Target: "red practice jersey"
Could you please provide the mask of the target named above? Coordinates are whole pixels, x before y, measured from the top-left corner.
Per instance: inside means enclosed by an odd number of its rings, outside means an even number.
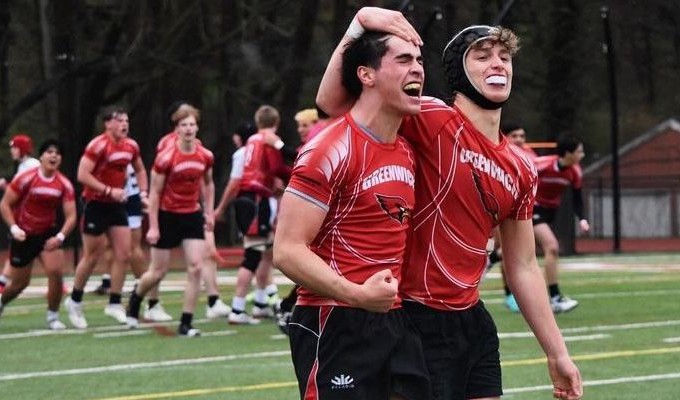
[[[242,177],[240,183],[240,190],[246,192],[253,192],[265,197],[271,197],[274,192],[274,178],[277,176],[285,180],[290,176],[290,168],[285,165],[283,158],[280,152],[273,147],[264,142],[264,134],[258,133],[251,136],[248,140],[245,146],[244,164]]]
[[[457,109],[449,107],[438,99],[423,98],[420,115],[405,118],[400,133],[410,141],[417,156],[416,201],[400,290],[403,297],[441,310],[455,310],[466,309],[476,304],[479,298],[478,286],[484,270],[487,256],[486,245],[494,227],[504,219],[526,220],[531,219],[536,185],[536,172],[533,164],[519,147],[511,144],[499,133],[499,144],[494,144],[472,126],[470,121]]]
[[[92,175],[98,180],[104,184],[114,188],[124,189],[127,174],[126,171],[128,165],[139,157],[139,145],[132,139],[127,137],[116,141],[110,135],[103,133],[91,140],[87,146],[83,155],[95,163]],[[94,200],[111,203],[115,201],[111,197],[85,186],[83,192],[83,197],[88,200]]]
[[[72,183],[63,175],[57,171],[52,177],[48,178],[41,175],[40,168],[32,168],[14,177],[9,187],[18,194],[19,202],[13,210],[16,224],[27,233],[33,235],[43,234],[55,226],[57,209],[61,207],[62,203],[76,200]]]
[[[160,210],[176,213],[193,213],[201,209],[199,201],[205,172],[213,166],[214,160],[212,152],[197,143],[195,150],[191,153],[184,153],[175,145],[167,146],[157,154],[153,167],[154,172],[165,176],[165,183],[160,198]]]
[[[560,204],[563,191],[569,186],[579,190],[582,186],[582,171],[580,166],[576,164],[566,167],[560,168],[558,164],[559,155],[550,155],[536,158],[534,160],[538,174],[538,190],[536,195],[535,204],[547,208],[558,208]]]
[[[392,144],[379,143],[360,128],[348,113],[305,145],[297,159],[289,185],[285,191],[309,201],[327,212],[321,228],[309,248],[322,258],[338,274],[355,283],[362,283],[373,274],[384,269],[390,269],[394,277],[400,281],[407,232],[411,211],[414,205],[414,176],[415,164],[413,150],[401,136]],[[302,287],[299,291],[298,304],[307,305],[334,305],[347,306],[334,300],[320,297]],[[394,307],[401,306],[399,300]]]

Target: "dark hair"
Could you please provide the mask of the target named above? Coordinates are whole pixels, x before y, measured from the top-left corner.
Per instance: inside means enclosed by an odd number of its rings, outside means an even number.
[[[513,131],[520,129],[523,129],[523,126],[515,121],[504,121],[501,125],[501,129],[502,133],[506,135]]]
[[[578,147],[583,142],[581,138],[577,136],[569,134],[564,134],[559,137],[557,143],[557,154],[561,157],[568,153],[574,152]]]
[[[315,107],[317,111],[318,117],[320,119],[328,119],[330,116],[322,109],[317,105]]]
[[[102,113],[102,122],[106,122],[114,118],[119,115],[124,114],[128,114],[127,110],[119,106],[112,106],[105,108],[103,112]]]
[[[43,142],[39,148],[39,151],[38,156],[42,156],[42,154],[49,150],[50,146],[51,147],[57,148],[56,149],[59,154],[63,154],[63,147],[60,141],[54,138],[48,138]]]
[[[380,68],[382,57],[387,53],[388,49],[387,40],[388,34],[384,32],[367,31],[359,38],[351,42],[346,46],[342,55],[342,84],[349,94],[354,97],[359,97],[362,91],[363,86],[357,75],[357,69],[361,66],[365,66],[376,69]]]
[[[243,121],[235,129],[234,133],[240,137],[243,144],[245,144],[249,137],[256,133],[257,129],[253,123],[249,121]]]

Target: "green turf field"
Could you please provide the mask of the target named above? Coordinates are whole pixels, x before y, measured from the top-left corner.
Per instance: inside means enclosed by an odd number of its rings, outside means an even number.
[[[9,306],[0,320],[0,393],[3,399],[129,399],[213,399],[264,400],[297,399],[297,391],[286,340],[271,320],[256,326],[230,326],[224,321],[204,321],[203,295],[196,325],[204,332],[203,337],[192,339],[166,336],[176,328],[176,323],[131,331],[113,324],[113,320],[103,314],[105,298],[86,293],[86,314],[91,327],[83,332],[70,329],[56,334],[44,330],[44,298],[39,295],[19,299]],[[582,372],[585,384],[585,399],[641,399],[670,400],[679,398],[680,376],[680,255],[622,255],[605,257],[573,257],[563,259],[561,286],[566,294],[580,301],[580,306],[570,313],[557,316],[571,352]],[[521,317],[505,310],[497,266],[482,284],[482,296],[497,322],[501,339],[504,381],[507,399],[551,399],[551,390],[542,354]],[[177,318],[181,300],[179,292],[164,290],[161,297],[167,310]],[[222,291],[224,300],[230,303],[232,287],[225,284]],[[233,275],[233,271],[220,271],[222,281]],[[181,280],[181,275],[173,274],[170,280]],[[34,283],[39,286],[45,282],[39,277]],[[67,317],[62,310],[62,321],[68,325]],[[283,294],[290,286],[279,286]]]

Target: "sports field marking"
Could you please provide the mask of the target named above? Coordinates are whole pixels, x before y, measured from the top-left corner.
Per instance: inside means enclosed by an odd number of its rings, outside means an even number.
[[[595,334],[593,335],[569,336],[564,336],[564,340],[567,342],[584,341],[594,340],[605,339],[612,337],[608,334]]]
[[[149,334],[152,332],[148,330],[144,330],[138,329],[136,330],[130,330],[123,332],[98,333],[93,335],[94,338],[113,338],[131,336],[137,336]]]
[[[81,368],[75,369],[55,371],[45,371],[21,373],[9,374],[0,374],[0,381],[5,381],[43,377],[48,377],[102,373],[106,373],[114,371],[120,371],[163,367],[193,365],[237,360],[267,358],[274,357],[289,356],[291,351],[281,351],[250,353],[224,356],[206,357],[190,359],[181,359],[155,362],[113,365],[100,367]]]
[[[680,337],[674,337],[670,338],[666,338],[662,339],[663,342],[668,343],[676,343],[680,342]]]
[[[44,329],[46,330],[37,330],[26,332],[7,334],[0,335],[0,340],[4,340],[19,339],[40,337],[45,336],[64,335],[83,334],[87,331],[79,330],[69,330],[71,329],[57,331]]]
[[[670,373],[668,374],[661,374],[641,376],[633,376],[599,380],[585,381],[583,382],[584,386],[589,387],[619,384],[654,381],[661,380],[676,379],[680,378],[680,373]],[[553,387],[546,385],[538,386],[504,389],[504,394],[513,394],[540,391],[552,391]]]
[[[276,382],[264,384],[243,386],[235,386],[207,389],[200,389],[181,391],[136,395],[102,398],[97,400],[156,400],[180,397],[199,396],[221,393],[254,391],[292,387],[297,386],[297,382]],[[609,385],[633,383],[672,379],[676,379],[680,378],[680,373],[671,373],[651,375],[622,377],[600,380],[584,381],[584,386],[589,387]],[[550,385],[542,385],[538,386],[532,386],[504,389],[504,393],[508,395],[523,393],[542,391],[551,392],[554,387]]]
[[[235,360],[256,359],[289,356],[290,351],[281,351],[250,353],[225,356],[206,357],[190,359],[180,359],[156,362],[125,364],[119,364],[107,366],[64,370],[4,374],[0,375],[0,381],[9,381],[34,378],[105,373],[116,371],[126,371],[140,369],[146,369],[177,366],[196,365],[208,363],[231,361]],[[624,357],[630,357],[648,355],[657,355],[679,353],[680,347],[661,348],[640,350],[631,350],[585,354],[571,356],[576,361],[588,361]],[[501,366],[506,367],[545,364],[545,357],[529,359],[502,361]]]
[[[624,298],[652,296],[664,296],[680,294],[680,289],[663,289],[661,290],[639,291],[618,291],[608,292],[586,293],[580,293],[573,296],[579,299],[592,299],[615,298]],[[483,292],[482,296],[485,304],[504,304],[505,300],[505,295],[503,290],[495,290],[493,291],[489,291]],[[503,296],[499,298],[484,298],[485,296],[490,294]]]
[[[680,352],[680,347],[670,347],[666,348],[661,348],[638,350],[628,350],[609,352],[596,353],[577,355],[572,355],[572,359],[575,361],[589,361],[624,357],[628,357],[648,355],[659,355],[676,353]],[[505,367],[514,366],[520,366],[542,364],[546,363],[545,357],[540,358],[518,360],[501,361],[501,365]]]
[[[561,329],[562,334],[569,334],[593,332],[612,331],[622,330],[641,329],[665,327],[672,326],[676,326],[680,325],[680,320],[668,320],[664,321],[659,321],[613,325],[605,325],[581,327],[567,328]],[[499,332],[499,338],[503,339],[518,338],[530,338],[534,337],[533,333],[529,331],[523,331],[521,332]]]
[[[182,391],[148,394],[116,397],[104,398],[98,400],[149,400],[173,398],[179,397],[200,396],[219,393],[238,392],[254,391],[284,388],[297,386],[297,382],[292,382],[280,382],[243,386],[236,386],[206,389],[198,389]]]

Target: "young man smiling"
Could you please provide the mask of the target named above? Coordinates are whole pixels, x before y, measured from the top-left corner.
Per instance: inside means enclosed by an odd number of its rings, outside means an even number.
[[[512,57],[518,48],[518,39],[511,31],[498,27],[475,25],[464,29],[454,36],[442,53],[445,71],[454,100],[452,107],[437,99],[423,99],[419,115],[405,117],[399,132],[413,144],[418,166],[416,178],[416,202],[411,221],[412,237],[405,259],[400,289],[405,309],[416,325],[422,340],[435,399],[498,399],[502,394],[499,342],[495,325],[479,296],[479,286],[486,264],[486,244],[495,227],[499,226],[508,281],[516,296],[522,312],[546,354],[555,398],[578,399],[583,395],[580,374],[570,357],[549,305],[542,275],[537,263],[531,217],[537,178],[533,163],[515,146],[510,145],[500,132],[501,108],[510,95],[513,74]],[[331,115],[340,115],[359,101],[353,95],[342,88],[339,70],[341,50],[339,46],[331,58],[317,95],[317,104]],[[363,8],[355,17],[365,29],[381,28],[396,34],[407,32],[402,24],[395,28],[384,21],[401,18],[399,13],[377,8]]]
[[[361,32],[355,23],[343,40],[341,71],[343,87],[358,99],[351,109],[302,148],[298,157],[289,186],[283,196],[274,244],[274,262],[283,272],[301,286],[289,329],[293,360],[302,399],[429,399],[429,383],[420,344],[402,308],[397,290],[406,242],[406,234],[414,201],[414,153],[404,139],[396,134],[404,116],[419,112],[424,74],[418,36],[412,31],[414,42],[380,32]]]

